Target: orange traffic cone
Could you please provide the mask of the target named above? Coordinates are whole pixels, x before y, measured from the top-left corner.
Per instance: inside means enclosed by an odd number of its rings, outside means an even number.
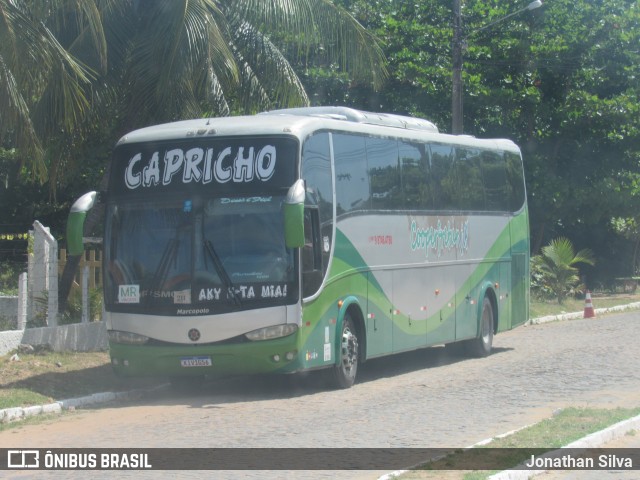
[[[592,302],[591,295],[590,291],[587,290],[586,294],[584,312],[583,318],[593,318],[595,317],[595,313],[594,308]]]

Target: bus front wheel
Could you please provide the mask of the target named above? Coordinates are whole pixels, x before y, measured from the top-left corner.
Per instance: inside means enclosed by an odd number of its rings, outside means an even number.
[[[347,313],[344,318],[340,340],[340,355],[337,364],[332,367],[331,371],[331,375],[335,385],[340,388],[349,388],[354,384],[358,368],[359,354],[359,347],[355,323],[349,314]]]

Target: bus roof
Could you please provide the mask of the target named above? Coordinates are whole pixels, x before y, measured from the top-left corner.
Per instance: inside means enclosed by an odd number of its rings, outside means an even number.
[[[433,123],[423,119],[392,114],[366,112],[346,107],[306,107],[270,111],[250,116],[206,118],[180,121],[152,126],[133,131],[120,138],[118,145],[124,144],[190,138],[253,135],[291,135],[303,138],[318,130],[341,131],[366,134],[374,136],[395,137],[419,141],[441,142],[481,148],[495,148],[503,150],[519,151],[518,147],[510,140],[502,139],[479,139],[466,135],[457,136],[440,133]]]
[[[328,107],[316,107],[296,108],[277,110],[262,113],[261,115],[288,115],[318,117],[371,125],[376,125],[416,130],[421,130],[438,133],[436,125],[429,121],[420,118],[383,113],[378,113],[362,111],[346,107]]]

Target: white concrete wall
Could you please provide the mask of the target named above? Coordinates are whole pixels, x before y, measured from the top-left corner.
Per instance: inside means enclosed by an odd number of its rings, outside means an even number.
[[[50,345],[54,351],[95,351],[108,350],[108,338],[104,321],[95,323],[65,325],[56,327],[45,327],[22,330],[0,332],[0,355],[4,355],[12,350],[16,349],[20,344],[41,345]]]
[[[0,316],[10,319],[15,322],[17,321],[18,311],[18,296],[0,296]]]
[[[49,227],[45,227],[37,220],[33,223],[34,230],[29,232],[33,237],[33,252],[29,253],[28,260],[28,275],[29,281],[28,304],[28,314],[31,319],[39,314],[43,316],[46,309],[47,326],[57,326],[58,304],[58,247],[57,242],[50,232]],[[47,297],[45,309],[44,301]]]

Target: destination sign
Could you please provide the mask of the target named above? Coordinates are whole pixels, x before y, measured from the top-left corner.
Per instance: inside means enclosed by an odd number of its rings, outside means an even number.
[[[294,139],[254,137],[250,138],[194,139],[166,142],[154,142],[119,146],[114,154],[111,176],[111,189],[117,193],[190,189],[199,185],[206,186],[210,184],[222,187],[220,191],[243,190],[243,186],[251,186],[288,187],[294,182],[297,152],[297,143]]]

